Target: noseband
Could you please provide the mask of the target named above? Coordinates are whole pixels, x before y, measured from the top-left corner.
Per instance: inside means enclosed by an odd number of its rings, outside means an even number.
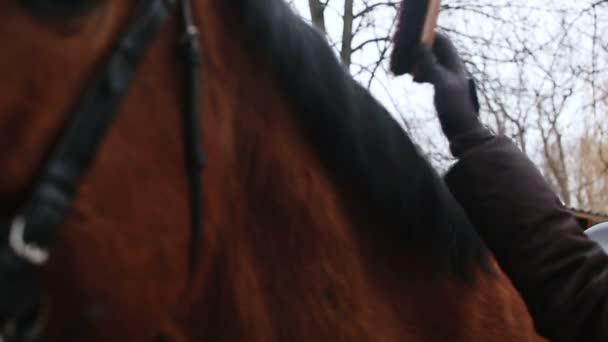
[[[98,74],[89,85],[66,125],[34,184],[30,196],[16,216],[7,222],[0,223],[0,320],[6,323],[4,327],[0,326],[0,341],[33,341],[39,338],[27,334],[40,327],[26,323],[40,321],[32,318],[32,310],[40,310],[40,302],[34,303],[34,298],[41,298],[41,288],[34,278],[34,267],[46,263],[52,243],[71,211],[77,191],[96,156],[99,147],[111,127],[144,55],[164,24],[175,10],[179,12],[182,35],[178,47],[182,80],[185,84],[183,103],[184,148],[186,159],[186,174],[190,184],[191,226],[190,271],[194,272],[200,252],[202,233],[202,211],[203,201],[201,173],[206,162],[201,146],[200,107],[199,103],[201,54],[198,30],[193,20],[191,0],[142,0],[134,12],[126,29],[116,42],[111,54]]]

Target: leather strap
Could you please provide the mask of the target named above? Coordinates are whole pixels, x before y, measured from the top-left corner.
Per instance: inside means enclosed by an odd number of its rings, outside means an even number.
[[[200,106],[200,78],[202,59],[202,54],[199,39],[199,31],[193,20],[191,0],[182,0],[180,14],[183,33],[179,49],[183,63],[182,69],[185,85],[184,106],[183,110],[184,118],[184,128],[187,177],[190,183],[191,223],[190,274],[193,275],[197,266],[201,251],[203,230],[203,199],[201,174],[208,160],[202,149],[201,113]]]
[[[4,294],[0,308],[0,319],[15,325],[16,331],[0,331],[0,339],[16,336],[24,336],[39,329],[37,324],[30,324],[30,317],[38,317],[37,313],[41,303],[42,290],[33,278],[33,265],[44,263],[48,255],[47,251],[72,208],[77,190],[95,158],[100,145],[112,125],[145,53],[176,6],[178,0],[141,0],[125,30],[118,40],[104,66],[87,89],[67,124],[33,188],[31,196],[17,216],[10,222],[0,223],[0,275],[0,286]],[[190,184],[191,226],[190,275],[194,276],[200,254],[203,222],[203,197],[201,172],[206,163],[206,158],[201,148],[200,95],[200,73],[202,56],[197,26],[193,22],[191,0],[181,0],[180,21],[183,36],[179,45],[182,76],[185,83],[183,105],[184,146],[187,176]],[[5,302],[5,297],[15,300]]]
[[[24,242],[45,248],[49,247],[58,230],[64,222],[71,209],[77,189],[91,164],[95,159],[98,148],[119,111],[120,106],[128,91],[130,84],[147,49],[172,11],[175,2],[160,0],[140,1],[126,30],[117,42],[109,58],[99,74],[90,85],[59,139],[33,190],[32,195],[16,219],[24,223]],[[14,229],[15,220],[12,224]]]

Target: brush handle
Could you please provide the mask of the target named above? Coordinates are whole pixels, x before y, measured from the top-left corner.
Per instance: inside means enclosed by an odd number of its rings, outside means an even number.
[[[429,0],[425,21],[422,32],[421,39],[421,43],[426,46],[432,48],[435,38],[435,31],[437,24],[440,7],[440,0]]]
[[[428,6],[423,28],[421,36],[420,43],[425,46],[432,49],[435,40],[436,34],[435,30],[437,26],[438,18],[440,7],[440,0],[428,0]],[[415,64],[411,70],[411,74],[415,79],[418,71],[418,68]]]

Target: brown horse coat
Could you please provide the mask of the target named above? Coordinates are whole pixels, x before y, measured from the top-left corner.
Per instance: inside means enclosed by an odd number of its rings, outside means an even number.
[[[204,135],[210,163],[205,175],[205,235],[200,268],[193,283],[188,283],[189,210],[182,149],[182,130],[179,109],[180,84],[175,75],[175,25],[169,24],[155,42],[104,145],[80,192],[73,213],[41,274],[52,296],[49,337],[52,341],[77,327],[82,341],[187,341],[538,341],[522,300],[502,273],[482,271],[494,263],[442,181],[386,110],[343,70],[322,36],[295,16],[280,0],[199,0],[195,5],[205,57],[202,102],[205,114]],[[105,0],[85,15],[48,21],[34,15],[17,1],[0,1],[0,37],[7,47],[1,55],[0,134],[0,203],[8,216],[18,204],[75,100],[127,19],[135,1]]]

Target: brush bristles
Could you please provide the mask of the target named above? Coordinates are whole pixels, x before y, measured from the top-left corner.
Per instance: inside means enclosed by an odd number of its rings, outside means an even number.
[[[420,44],[424,26],[427,19],[429,4],[429,0],[403,0],[400,6],[398,17],[397,29],[393,37],[393,49],[390,60],[390,68],[391,72],[398,76],[408,73],[412,73],[415,63],[416,58],[415,54],[417,46]]]

